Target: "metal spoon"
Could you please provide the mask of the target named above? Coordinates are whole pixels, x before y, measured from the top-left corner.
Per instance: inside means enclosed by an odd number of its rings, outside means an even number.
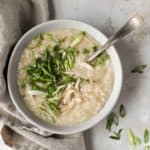
[[[125,36],[137,28],[141,26],[144,22],[144,21],[143,17],[139,15],[136,15],[132,17],[125,23],[125,25],[120,28],[115,34],[111,36],[108,40],[101,48],[102,49],[97,50],[94,54],[87,59],[87,62],[91,62],[92,61],[101,53],[105,50],[106,50],[113,45],[119,40],[123,37]]]

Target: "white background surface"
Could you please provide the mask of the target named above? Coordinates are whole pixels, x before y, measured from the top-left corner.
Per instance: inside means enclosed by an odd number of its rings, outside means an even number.
[[[130,16],[137,12],[143,15],[145,19],[145,24],[142,29],[135,32],[129,36],[120,41],[116,46],[117,49],[122,61],[124,73],[124,83],[123,87],[122,92],[117,105],[114,111],[118,111],[118,107],[122,102],[124,104],[127,110],[127,115],[125,119],[121,119],[120,123],[118,128],[124,128],[121,141],[113,141],[109,139],[109,133],[105,129],[105,120],[102,122],[96,125],[93,129],[88,131],[85,135],[87,150],[125,150],[129,149],[129,143],[126,134],[126,130],[131,127],[136,134],[136,135],[143,136],[143,131],[146,127],[150,129],[150,68],[143,74],[130,74],[131,70],[136,66],[140,64],[146,64],[150,65],[150,0],[53,0],[54,7],[55,13],[55,18],[67,18],[79,20],[90,24],[94,26],[102,31],[108,36],[115,32],[125,21]],[[1,140],[0,141],[0,150],[7,150],[7,147],[2,147]]]

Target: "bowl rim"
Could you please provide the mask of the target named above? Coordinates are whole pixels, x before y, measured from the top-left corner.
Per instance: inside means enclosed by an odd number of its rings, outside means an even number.
[[[97,123],[101,121],[110,113],[117,102],[122,88],[123,77],[123,73],[122,66],[119,55],[118,55],[117,51],[114,46],[111,47],[115,54],[118,61],[119,71],[119,80],[120,80],[117,88],[117,92],[115,95],[115,100],[114,100],[112,105],[106,113],[99,119],[98,118],[94,120],[90,123],[85,126],[85,125],[80,126],[82,127],[77,127],[73,129],[69,130],[66,129],[65,131],[54,129],[56,130],[47,127],[38,122],[37,122],[32,118],[29,117],[20,107],[15,98],[15,96],[12,91],[12,87],[13,87],[11,80],[12,80],[11,73],[11,69],[15,54],[16,53],[19,46],[19,45],[23,44],[24,40],[25,37],[30,34],[35,30],[39,30],[37,29],[43,26],[48,25],[52,23],[61,22],[73,22],[77,24],[82,24],[91,28],[92,29],[94,29],[97,33],[101,34],[101,35],[105,40],[105,41],[109,39],[99,30],[92,26],[88,24],[77,20],[67,19],[57,19],[55,20],[47,21],[37,25],[29,30],[19,39],[12,52],[11,56],[9,60],[8,66],[7,77],[7,84],[10,97],[13,103],[17,109],[28,122],[31,123],[37,127],[38,127],[46,131],[48,131],[52,133],[61,134],[71,134],[81,132],[86,130],[97,124]],[[85,120],[84,122],[81,122],[84,124]],[[90,119],[91,118],[87,119],[90,120]],[[78,125],[79,124],[75,125],[78,126]],[[68,127],[67,125],[66,128]],[[101,113],[101,110],[100,111]]]

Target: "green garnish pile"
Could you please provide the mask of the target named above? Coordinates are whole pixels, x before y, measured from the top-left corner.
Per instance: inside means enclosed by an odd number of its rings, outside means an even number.
[[[29,84],[32,88],[32,90],[36,90],[44,92],[46,96],[46,102],[49,110],[50,110],[54,121],[55,116],[59,116],[59,106],[58,108],[59,102],[59,93],[66,87],[68,83],[73,83],[77,80],[75,78],[65,73],[67,71],[71,69],[72,69],[75,60],[76,50],[77,49],[68,47],[70,48],[63,49],[56,45],[56,46],[50,49],[48,49],[44,50],[40,57],[34,60],[32,64],[24,68],[27,74],[27,84]],[[41,111],[45,112],[48,110],[43,108],[40,108]]]

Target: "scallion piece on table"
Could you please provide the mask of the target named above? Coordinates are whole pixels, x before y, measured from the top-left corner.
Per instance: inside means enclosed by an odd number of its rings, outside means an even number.
[[[123,104],[121,104],[119,109],[119,113],[122,118],[126,116],[126,112],[125,108]]]
[[[138,66],[133,69],[132,69],[131,73],[144,73],[144,72],[147,67],[147,65],[145,64],[143,65]]]
[[[149,141],[149,131],[150,130],[146,129],[144,131],[144,143],[148,143]]]
[[[127,131],[129,142],[130,140],[130,144],[132,148],[133,149],[134,149],[139,145],[141,144],[141,139],[139,137],[135,136],[132,130],[133,129],[128,129],[128,133]]]
[[[110,131],[111,131],[111,130],[114,123],[117,127],[119,123],[119,119],[117,115],[113,112],[107,117],[106,129]]]
[[[117,132],[113,132],[113,136],[112,134],[109,138],[115,140],[120,140],[121,138],[121,133],[123,129],[119,129],[119,131]]]

